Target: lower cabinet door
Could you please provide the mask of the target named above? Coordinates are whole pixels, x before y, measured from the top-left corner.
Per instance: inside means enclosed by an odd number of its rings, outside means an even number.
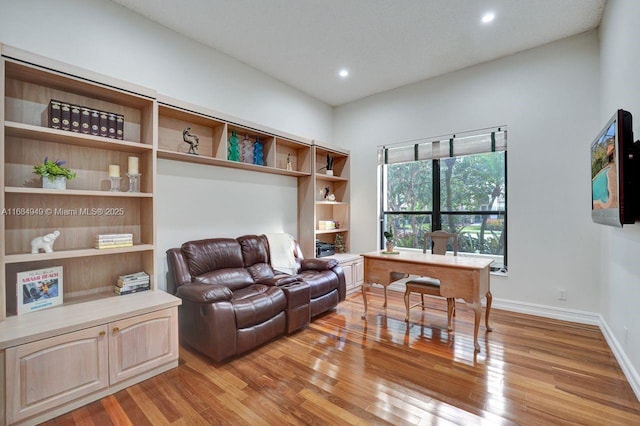
[[[347,292],[349,292],[353,289],[354,283],[353,279],[352,264],[348,263],[350,264],[345,264],[341,265],[344,273],[345,279],[345,284]]]
[[[109,324],[109,358],[110,384],[114,384],[151,370],[178,359],[178,342],[177,307],[167,309],[126,319]]]
[[[363,284],[364,280],[364,261],[360,260],[353,265],[354,279],[354,286],[359,287]]]
[[[102,325],[6,349],[6,404],[7,423],[11,424],[46,411],[108,387],[108,339],[106,335],[107,325]]]

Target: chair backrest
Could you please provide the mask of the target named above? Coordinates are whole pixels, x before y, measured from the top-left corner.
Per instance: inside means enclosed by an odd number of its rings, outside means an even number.
[[[454,256],[457,256],[458,248],[458,235],[455,233],[449,233],[445,231],[439,230],[427,233],[426,232],[423,247],[423,253],[426,253],[427,249],[429,246],[429,239],[431,242],[431,249],[433,254],[439,254],[443,255],[446,254],[448,241],[453,238],[453,248]]]

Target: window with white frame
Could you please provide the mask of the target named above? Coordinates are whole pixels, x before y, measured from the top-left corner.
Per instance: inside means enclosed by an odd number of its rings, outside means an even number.
[[[505,269],[507,264],[507,179],[507,130],[503,127],[490,130],[449,137],[415,141],[378,147],[380,174],[380,245],[384,245],[383,231],[392,230],[396,247],[422,249],[424,233],[440,229],[458,234],[459,246],[459,255],[484,256],[495,259],[491,269]]]

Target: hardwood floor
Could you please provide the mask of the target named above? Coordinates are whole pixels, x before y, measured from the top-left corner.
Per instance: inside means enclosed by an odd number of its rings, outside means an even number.
[[[391,290],[389,308],[383,309],[381,292],[374,288],[367,322],[361,320],[362,300],[359,293],[351,295],[335,311],[317,319],[303,331],[274,341],[242,357],[223,364],[217,364],[186,347],[180,348],[180,364],[178,368],[50,421],[48,425],[158,425],[237,424],[260,425],[287,424],[329,424],[548,425],[552,424],[611,425],[640,424],[640,405],[597,327],[553,320],[492,309],[491,321],[494,331],[487,334],[483,326],[480,331],[481,353],[474,355],[472,333],[472,309],[459,302],[453,333],[447,333],[446,301],[428,298],[431,310],[412,309],[410,325],[404,322],[404,309],[401,294]]]

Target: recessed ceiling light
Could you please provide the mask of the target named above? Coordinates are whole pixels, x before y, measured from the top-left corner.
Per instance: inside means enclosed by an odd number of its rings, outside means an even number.
[[[493,21],[495,17],[495,13],[491,12],[486,12],[482,17],[482,22],[486,24],[487,23],[489,23]]]
[[[342,69],[339,71],[339,75],[341,78],[345,78],[349,76],[349,71],[346,69]]]

